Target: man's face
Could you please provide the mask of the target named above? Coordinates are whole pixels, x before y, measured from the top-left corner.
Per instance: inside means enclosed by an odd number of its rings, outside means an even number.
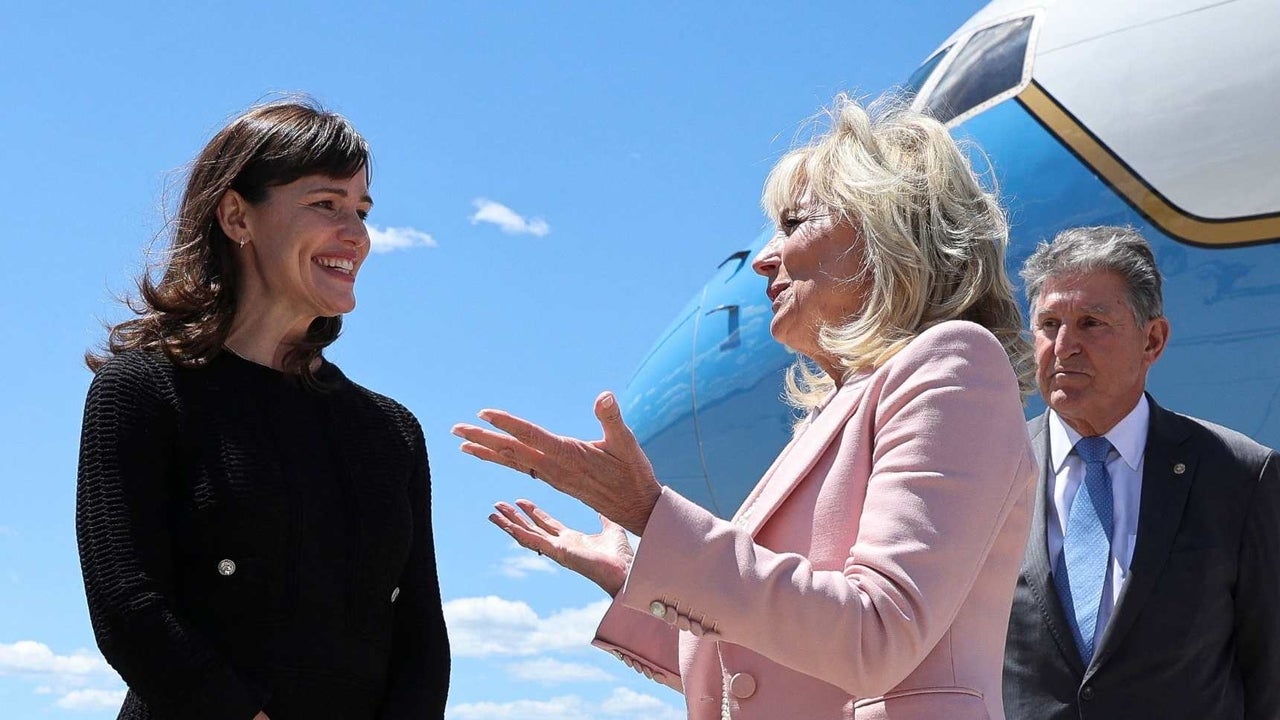
[[[1033,309],[1032,323],[1039,390],[1046,403],[1074,429],[1085,436],[1103,435],[1134,408],[1143,392],[1147,371],[1161,354],[1168,339],[1169,325],[1164,317],[1140,323],[1136,321],[1122,276],[1108,270],[1051,277],[1044,283]]]

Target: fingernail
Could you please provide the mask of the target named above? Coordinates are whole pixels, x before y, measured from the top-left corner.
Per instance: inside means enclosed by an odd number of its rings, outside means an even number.
[[[606,393],[601,402],[602,406],[607,409],[611,409],[615,406],[615,401],[614,397],[612,393]]]

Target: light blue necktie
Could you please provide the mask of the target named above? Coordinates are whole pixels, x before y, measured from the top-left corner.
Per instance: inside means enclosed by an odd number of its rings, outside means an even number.
[[[1064,534],[1062,550],[1055,568],[1055,585],[1084,663],[1088,665],[1094,654],[1094,637],[1105,579],[1110,563],[1110,548],[1113,523],[1112,481],[1104,463],[1113,445],[1104,437],[1086,437],[1076,443],[1075,451],[1086,463],[1085,477],[1072,502]]]

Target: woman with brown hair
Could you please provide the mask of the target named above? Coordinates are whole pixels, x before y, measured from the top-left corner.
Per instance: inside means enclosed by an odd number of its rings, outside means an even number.
[[[288,100],[251,108],[217,133],[192,164],[158,281],[144,273],[131,319],[111,327],[105,352],[86,357],[95,374],[86,402],[77,493],[77,533],[91,619],[101,652],[130,686],[119,717],[133,719],[442,718],[451,663],[434,558],[427,455],[420,425],[404,406],[354,383],[322,356],[355,304],[354,282],[369,251],[369,149],[348,120],[306,101]]]

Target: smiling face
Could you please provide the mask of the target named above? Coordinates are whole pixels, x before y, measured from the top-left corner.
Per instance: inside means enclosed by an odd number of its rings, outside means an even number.
[[[863,310],[870,292],[871,282],[866,266],[865,244],[855,228],[818,203],[806,199],[779,214],[779,230],[753,261],[753,270],[768,279],[767,294],[771,301],[774,315],[770,329],[776,340],[813,359],[833,378],[840,378],[837,360],[827,356],[818,343],[820,328],[825,325],[843,324]]]
[[[1087,437],[1106,433],[1133,409],[1144,390],[1147,371],[1163,351],[1168,339],[1169,323],[1163,317],[1141,323],[1136,322],[1123,277],[1109,270],[1048,277],[1041,289],[1033,311],[1033,329],[1038,386],[1043,399],[1071,427]]]
[[[242,283],[238,312],[268,314],[304,328],[317,317],[330,317],[350,312],[355,306],[354,281],[371,247],[364,221],[372,205],[364,168],[348,178],[338,179],[322,175],[307,175],[287,184],[269,188],[265,200],[251,205],[229,191],[223,225],[234,242],[248,241],[234,251],[240,260]]]

